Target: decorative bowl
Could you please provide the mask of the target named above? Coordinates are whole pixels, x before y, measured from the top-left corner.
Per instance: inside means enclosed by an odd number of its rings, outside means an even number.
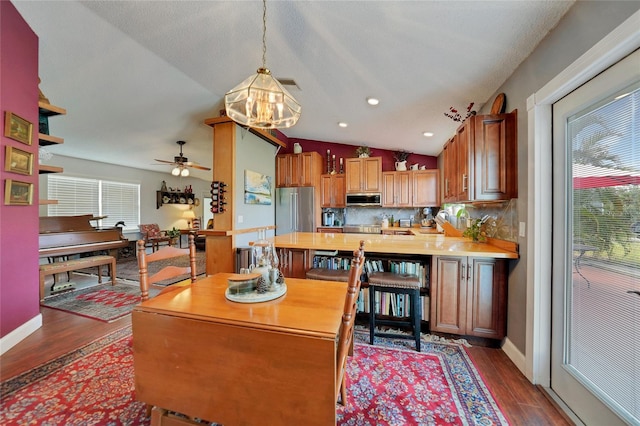
[[[228,289],[230,294],[245,294],[250,293],[255,291],[257,287],[258,280],[262,275],[259,273],[251,273],[247,274],[234,274],[228,277]]]

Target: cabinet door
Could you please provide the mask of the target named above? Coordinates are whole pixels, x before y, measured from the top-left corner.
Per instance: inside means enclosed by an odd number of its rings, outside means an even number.
[[[467,312],[466,287],[466,257],[433,256],[432,261],[431,303],[430,316],[430,330],[455,334],[465,334]]]
[[[339,175],[332,175],[332,207],[342,208],[346,206],[345,183],[346,179],[344,173]]]
[[[361,159],[363,163],[362,171],[363,173],[362,180],[363,178],[363,188],[365,192],[380,192],[382,189],[382,166],[381,157],[370,157]]]
[[[457,200],[461,201],[470,200],[469,195],[469,190],[470,180],[473,172],[470,168],[471,162],[469,157],[472,152],[470,148],[473,142],[473,126],[475,115],[467,120],[457,129],[455,139],[456,160],[455,185],[452,196]]]
[[[345,175],[330,175],[326,174],[321,176],[321,207],[345,207]]]
[[[332,182],[331,175],[321,175],[321,207],[332,207]]]
[[[306,279],[306,272],[309,268],[309,259],[308,250],[298,249],[281,249],[279,253],[281,267],[281,271],[285,277]]]
[[[443,182],[444,202],[448,202],[455,201],[455,197],[453,195],[453,191],[455,187],[455,172],[457,168],[454,138],[452,138],[444,145],[443,152]]]
[[[345,162],[345,169],[346,183],[345,188],[347,193],[353,192],[357,193],[362,191],[362,164],[361,159],[357,158],[348,158]]]
[[[471,183],[473,192],[471,195],[473,200],[483,201],[500,200],[507,200],[517,197],[517,155],[516,112],[507,114],[477,116],[473,117],[475,122],[474,148],[473,153],[475,160],[474,164],[475,176]]]
[[[485,338],[502,339],[506,334],[506,261],[502,259],[482,258],[469,258],[468,262],[467,273],[469,283],[467,299],[467,315],[466,334]]]
[[[440,205],[439,189],[440,185],[439,180],[439,172],[436,168],[429,170],[422,170],[413,172],[413,182],[412,205],[415,207],[438,206]]]
[[[383,184],[382,199],[382,207],[394,207],[396,200],[396,176],[395,172],[383,172],[382,175]]]
[[[397,172],[396,179],[396,207],[411,207],[413,198],[413,172],[409,171],[404,172]]]
[[[312,186],[314,182],[314,173],[318,173],[314,166],[315,166],[313,159],[312,152],[297,154],[300,168],[298,172],[299,179],[297,184],[300,186]]]
[[[286,187],[290,186],[291,172],[291,168],[290,164],[291,160],[291,156],[286,154],[282,154],[277,156],[276,157],[276,187]]]

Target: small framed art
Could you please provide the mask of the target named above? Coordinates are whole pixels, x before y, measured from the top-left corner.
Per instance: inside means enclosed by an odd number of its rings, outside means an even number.
[[[27,145],[31,145],[32,141],[32,137],[33,127],[32,123],[7,110],[5,113],[5,125],[4,134],[5,136],[18,141]]]
[[[33,154],[10,146],[6,146],[5,153],[5,171],[17,173],[25,175],[32,175],[33,167]]]
[[[31,183],[6,179],[5,182],[5,205],[31,205],[33,201],[33,184]]]

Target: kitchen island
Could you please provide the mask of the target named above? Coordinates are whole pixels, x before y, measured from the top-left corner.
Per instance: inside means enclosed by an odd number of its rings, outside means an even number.
[[[450,237],[440,234],[396,235],[367,234],[331,233],[308,233],[298,232],[277,236],[270,238],[276,248],[330,251],[339,251],[352,252],[359,247],[360,240],[365,240],[365,251],[368,255],[374,254],[435,255],[483,257],[501,259],[515,259],[519,257],[517,252],[504,249],[488,243],[474,243],[469,238],[459,237]]]
[[[429,332],[438,332],[498,340],[506,336],[506,322],[508,278],[508,262],[519,258],[517,251],[505,249],[504,246],[516,248],[516,243],[500,245],[485,243],[474,243],[468,238],[447,236],[440,234],[395,235],[334,233],[291,233],[270,238],[278,250],[281,270],[286,277],[304,278],[308,270],[321,264],[341,265],[340,259],[346,259],[359,245],[361,240],[365,241],[365,272],[368,265],[388,271],[392,268],[409,267],[418,274],[422,284],[423,332],[426,326]],[[361,296],[367,298],[367,283],[364,279]],[[367,303],[363,300],[361,313],[368,314]],[[398,305],[399,301],[390,301],[389,306]],[[394,311],[390,310],[381,314],[395,315]]]

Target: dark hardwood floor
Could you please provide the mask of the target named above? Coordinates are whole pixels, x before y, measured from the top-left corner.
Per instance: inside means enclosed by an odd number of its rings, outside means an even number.
[[[105,323],[47,308],[42,307],[43,326],[0,357],[0,380],[3,381],[80,347],[110,332],[130,324],[132,316],[128,315],[112,323]],[[573,425],[537,387],[528,382],[502,350],[479,346],[469,348],[469,353],[503,411],[512,425]]]

